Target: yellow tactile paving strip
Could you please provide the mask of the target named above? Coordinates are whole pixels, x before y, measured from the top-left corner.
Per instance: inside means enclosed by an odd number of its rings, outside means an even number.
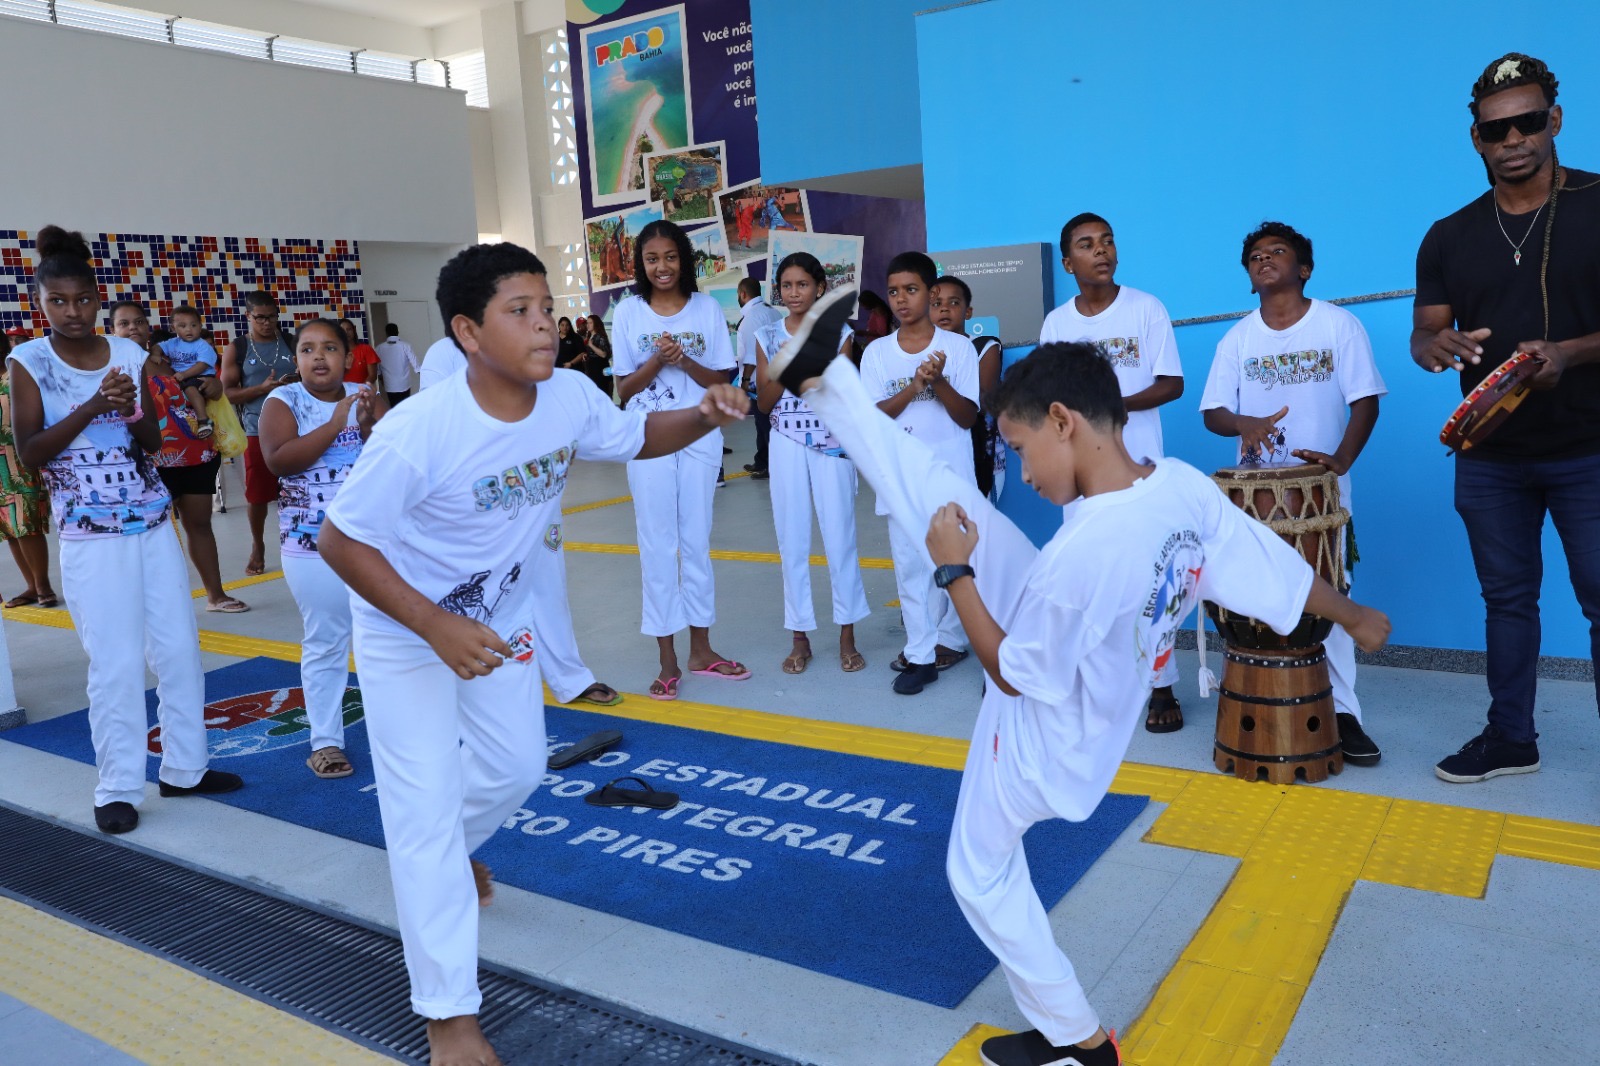
[[[1125,1062],[1147,1066],[1268,1066],[1285,1038],[1350,892],[1358,880],[1481,899],[1495,855],[1509,855],[1600,870],[1600,827],[1373,796],[1308,785],[1280,786],[1173,768],[1124,763],[1111,786],[1116,792],[1148,795],[1167,806],[1144,838],[1149,842],[1236,857],[1242,861],[1229,886],[1121,1042]],[[658,702],[634,693],[612,708],[570,703],[576,709],[812,748],[951,769],[964,765],[967,741],[688,701]],[[202,649],[224,655],[299,661],[299,644],[201,630]],[[976,1066],[978,1044],[1001,1030],[977,1025],[942,1061],[940,1066]],[[18,607],[6,615],[14,620],[66,629],[72,625],[66,611]],[[631,546],[600,545],[597,550],[633,551]],[[743,559],[762,553],[726,553]]]
[[[391,1060],[318,1027],[145,952],[98,935],[14,901],[0,897],[0,990],[143,1062],[165,1064],[250,1063],[265,1066],[377,1066]]]
[[[566,541],[564,545],[565,550],[573,552],[624,555],[638,555],[637,545]],[[776,552],[753,552],[718,549],[712,549],[709,554],[712,560],[777,564],[782,561]],[[863,558],[858,560],[862,569],[893,570],[892,560],[884,558]],[[809,558],[812,566],[825,566],[826,556],[813,554]]]

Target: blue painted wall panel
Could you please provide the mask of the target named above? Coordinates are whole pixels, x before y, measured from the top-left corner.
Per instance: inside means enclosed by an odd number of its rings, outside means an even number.
[[[931,6],[926,0],[751,0],[757,94],[760,102],[760,151],[765,181],[773,182],[916,164],[922,160],[914,14]]]
[[[1325,298],[1413,287],[1415,250],[1428,225],[1484,191],[1484,174],[1467,137],[1469,89],[1484,64],[1512,47],[1543,57],[1562,80],[1562,156],[1575,166],[1600,171],[1600,79],[1591,57],[1600,32],[1600,7],[1535,4],[1508,34],[1502,6],[1479,0],[1392,5],[1371,0],[1301,5],[1196,5],[1167,0],[1117,6],[1042,0],[994,0],[915,18],[923,111],[923,155],[929,240],[932,247],[953,248],[1056,239],[1063,220],[1084,209],[1110,217],[1120,245],[1119,280],[1158,294],[1176,319],[1255,307],[1239,258],[1241,237],[1263,218],[1283,218],[1313,237],[1318,265],[1308,293]],[[1389,389],[1375,436],[1354,471],[1361,563],[1356,570],[1357,591],[1393,614],[1397,643],[1482,649],[1482,608],[1463,529],[1451,503],[1452,468],[1436,433],[1460,397],[1452,380],[1423,375],[1409,359],[1410,298],[1352,307],[1366,325]],[[1197,403],[1223,323],[1178,330],[1189,392],[1162,412],[1169,451],[1202,468],[1228,465],[1234,450],[1202,426]],[[1572,595],[1559,542],[1548,528],[1545,537],[1544,652],[1588,658],[1588,630]],[[1037,537],[1048,536],[1056,516],[1012,476],[1004,504]],[[987,78],[950,79],[979,53],[995,57]],[[1077,291],[1063,272],[1057,275],[1058,297]],[[990,162],[975,171],[975,148]]]

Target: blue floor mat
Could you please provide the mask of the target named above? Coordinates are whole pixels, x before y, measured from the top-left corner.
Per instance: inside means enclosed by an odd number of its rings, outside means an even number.
[[[942,867],[959,781],[958,772],[548,707],[545,715],[552,744],[566,744],[599,729],[620,729],[625,742],[600,760],[551,774],[478,854],[502,883],[937,1005],[954,1008],[996,965],[970,930],[950,894]],[[357,771],[348,779],[317,781],[305,766],[309,738],[295,664],[257,657],[206,675],[208,738],[215,767],[243,774],[247,787],[217,801],[381,848],[382,832],[359,695],[353,688],[346,696],[346,749]],[[1145,807],[1148,798],[1112,794],[1087,823],[1043,822],[1025,836],[1030,869],[1041,898],[1052,907]],[[92,764],[86,711],[11,730],[5,739]],[[613,778],[634,774],[684,800],[672,811],[592,807],[581,797]],[[155,695],[146,694],[153,728]]]

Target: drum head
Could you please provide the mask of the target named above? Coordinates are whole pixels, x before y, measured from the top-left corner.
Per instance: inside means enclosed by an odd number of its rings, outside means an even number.
[[[1518,352],[1491,372],[1469,393],[1442,428],[1439,440],[1453,452],[1465,451],[1489,437],[1525,399],[1530,391],[1528,383],[1539,371],[1545,362],[1542,358],[1527,352]]]
[[[1222,468],[1212,476],[1218,480],[1255,481],[1280,481],[1323,476],[1328,473],[1327,468],[1320,464],[1295,462],[1295,464],[1284,466],[1243,466]]]

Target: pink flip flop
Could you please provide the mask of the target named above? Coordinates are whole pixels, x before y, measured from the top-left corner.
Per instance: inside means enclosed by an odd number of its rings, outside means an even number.
[[[647,694],[651,699],[659,701],[672,701],[678,698],[677,690],[680,678],[674,677],[663,681],[658,678],[653,681]],[[659,685],[663,691],[659,693],[653,690]]]
[[[741,681],[749,679],[752,675],[751,671],[736,662],[725,660],[719,660],[702,669],[690,670],[693,675],[728,681]],[[729,673],[721,672],[717,668],[725,665],[740,667],[743,673]]]

